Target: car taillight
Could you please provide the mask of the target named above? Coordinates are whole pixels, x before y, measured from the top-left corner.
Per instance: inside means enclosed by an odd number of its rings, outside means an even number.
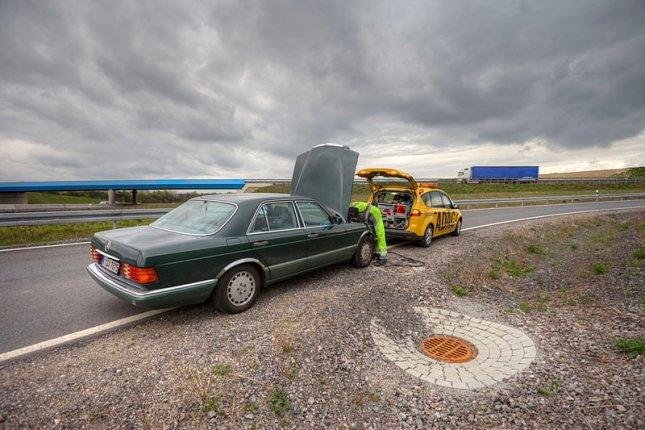
[[[420,216],[422,215],[421,211],[417,209],[413,209],[411,212],[411,216]]]
[[[407,206],[403,205],[397,205],[395,208],[396,213],[399,214],[406,214],[407,212]]]
[[[101,262],[102,257],[101,255],[92,245],[90,248],[90,254],[93,260],[97,262],[99,265]]]
[[[150,283],[158,281],[158,277],[155,268],[140,268],[123,262],[121,272],[122,276],[133,281],[137,283],[142,284]]]

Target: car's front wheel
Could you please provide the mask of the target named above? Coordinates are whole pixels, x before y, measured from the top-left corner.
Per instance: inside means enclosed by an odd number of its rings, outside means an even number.
[[[232,313],[238,313],[249,309],[254,303],[259,293],[261,280],[257,270],[253,265],[244,264],[233,268],[224,274],[219,281],[215,292],[213,296],[213,300],[217,308],[223,312]]]
[[[356,267],[361,268],[369,266],[372,260],[374,251],[374,244],[372,238],[369,234],[364,235],[360,241],[353,257],[352,256],[351,264]]]
[[[432,224],[429,224],[426,230],[425,231],[423,238],[417,242],[418,245],[422,247],[428,247],[432,244],[434,230]]]

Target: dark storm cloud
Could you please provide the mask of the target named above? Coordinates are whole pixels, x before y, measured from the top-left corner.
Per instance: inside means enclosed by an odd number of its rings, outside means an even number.
[[[510,144],[540,139],[554,148],[585,148],[635,136],[645,129],[645,29],[645,4],[641,1],[420,1],[416,2],[332,1],[110,2],[104,1],[0,1],[0,154],[10,154],[15,166],[1,169],[0,180],[76,177],[288,176],[295,155],[316,144],[329,141],[353,142],[360,147],[438,148],[443,145]],[[425,135],[418,147],[403,144]]]
[[[285,88],[282,95],[297,105],[301,99],[310,100],[303,109],[295,108],[292,127],[305,142],[313,138],[344,136],[351,131],[352,121],[374,115],[382,115],[435,128],[467,128],[478,138],[503,143],[542,138],[561,146],[607,145],[614,140],[636,135],[645,128],[645,99],[638,97],[639,89],[645,89],[645,72],[639,52],[645,52],[645,40],[642,25],[645,9],[641,1],[615,3],[555,2],[482,2],[470,3],[458,2],[405,4],[409,7],[398,10],[391,3],[365,4],[360,7],[333,9],[328,5],[285,2],[272,3],[272,8],[244,16],[242,28],[254,28],[253,33],[231,28],[230,41],[233,47],[256,60],[250,63],[278,65],[289,79],[292,92]],[[221,14],[221,25],[231,21],[230,14]],[[241,16],[246,3],[232,16]]]

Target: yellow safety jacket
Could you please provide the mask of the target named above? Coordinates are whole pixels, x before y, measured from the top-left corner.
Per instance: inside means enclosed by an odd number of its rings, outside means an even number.
[[[376,254],[383,256],[387,256],[387,247],[384,227],[382,219],[382,215],[379,209],[375,206],[369,205],[365,202],[353,202],[351,206],[356,207],[359,211],[363,213],[367,211],[368,205],[370,214],[374,217],[375,223],[375,233],[377,241],[377,246],[375,250]],[[365,216],[367,222],[368,220],[368,216]]]

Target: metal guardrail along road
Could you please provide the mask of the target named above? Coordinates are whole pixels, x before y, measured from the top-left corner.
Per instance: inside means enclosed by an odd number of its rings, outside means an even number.
[[[24,212],[0,213],[0,227],[5,226],[24,226],[54,224],[95,222],[108,221],[146,219],[155,219],[170,211],[172,208],[163,208],[159,209],[119,209],[97,210],[66,211],[44,212]]]
[[[546,205],[550,202],[572,202],[576,200],[610,199],[641,198],[645,198],[645,193],[618,193],[616,194],[602,194],[584,195],[562,196],[531,197],[525,198],[490,199],[474,200],[456,200],[455,202],[461,206],[480,205],[495,205],[496,208],[500,203],[509,204],[517,204],[524,205],[524,203],[539,202],[545,202]]]
[[[158,209],[116,209],[44,212],[18,212],[0,213],[0,227],[9,226],[24,226],[37,225],[110,221],[114,223],[118,220],[147,219],[155,219],[170,211],[170,208],[162,208]],[[553,196],[521,198],[493,199],[469,200],[455,200],[461,207],[469,207],[473,205],[492,205],[496,207],[500,204],[517,204],[522,205],[533,202],[543,202],[547,204],[551,202],[565,202],[579,200],[608,199],[645,198],[645,193],[625,193],[623,194],[604,194],[564,196]]]

